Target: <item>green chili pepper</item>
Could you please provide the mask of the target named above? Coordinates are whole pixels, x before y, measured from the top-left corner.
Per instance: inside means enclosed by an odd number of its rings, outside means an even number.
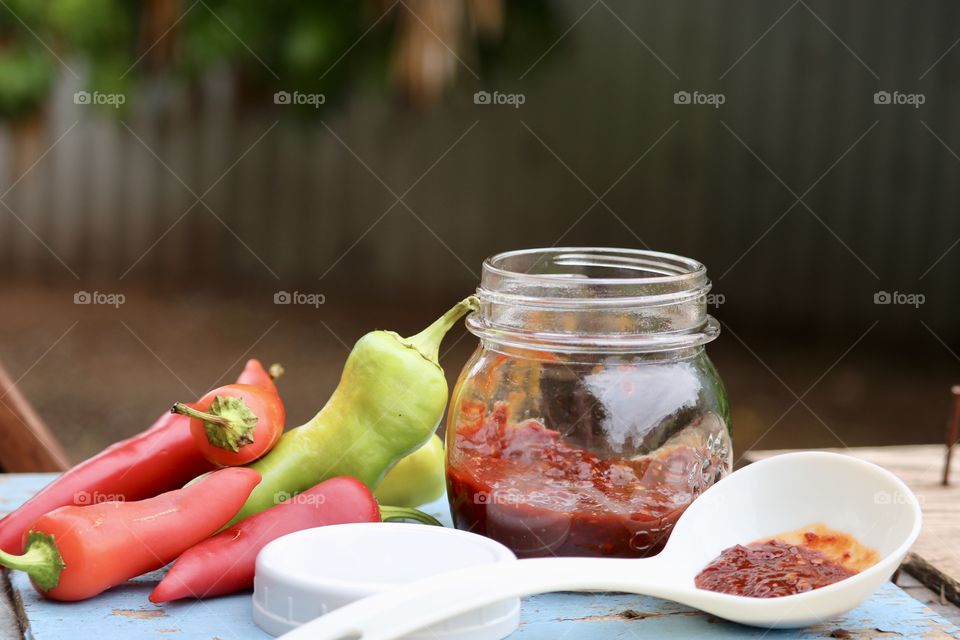
[[[399,461],[386,475],[375,491],[375,495],[378,502],[399,507],[417,507],[438,499],[444,492],[446,482],[445,469],[445,455],[443,443],[439,436],[434,434],[426,443]]]
[[[446,378],[438,362],[439,345],[447,332],[465,314],[478,308],[480,302],[473,295],[460,302],[423,331],[409,338],[387,331],[373,331],[360,338],[349,355],[338,386],[322,410],[307,423],[284,434],[271,452],[251,465],[263,477],[231,524],[274,506],[277,502],[335,476],[353,476],[374,489],[394,464],[423,444],[434,432],[442,416],[448,397]]]

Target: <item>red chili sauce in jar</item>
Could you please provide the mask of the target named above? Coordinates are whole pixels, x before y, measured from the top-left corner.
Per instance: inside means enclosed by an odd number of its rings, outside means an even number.
[[[678,446],[660,450],[655,456],[630,459],[599,457],[564,441],[561,434],[532,419],[511,423],[507,406],[499,402],[488,416],[481,405],[461,408],[475,413],[459,425],[447,467],[448,486],[454,522],[458,528],[477,532],[502,542],[521,557],[570,556],[642,557],[656,554],[661,550],[678,518],[697,495],[688,477],[697,460],[689,446]]]
[[[813,526],[767,540],[728,548],[695,577],[697,588],[747,597],[768,598],[798,594],[829,585],[851,576],[876,562],[876,552],[861,545],[851,536],[830,530],[822,525]]]

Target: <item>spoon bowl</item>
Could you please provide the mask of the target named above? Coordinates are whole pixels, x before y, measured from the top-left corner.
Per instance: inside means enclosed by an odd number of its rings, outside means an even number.
[[[764,627],[799,627],[831,619],[857,606],[893,574],[920,531],[921,513],[916,497],[895,475],[873,464],[844,455],[824,452],[801,452],[775,456],[740,469],[709,488],[684,511],[662,553],[650,559],[557,558],[505,561],[436,575],[351,604],[316,619],[287,634],[282,638],[390,640],[487,604],[515,597],[551,591],[614,591],[636,593],[672,600],[735,622]],[[752,598],[696,589],[694,577],[726,548],[781,534],[819,522],[848,534],[877,551],[879,561],[855,575],[819,589],[779,598]]]

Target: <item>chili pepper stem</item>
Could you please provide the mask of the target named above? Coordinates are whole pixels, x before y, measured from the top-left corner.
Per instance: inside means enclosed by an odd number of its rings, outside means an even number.
[[[437,363],[439,355],[439,347],[445,335],[458,320],[468,313],[479,309],[479,299],[475,296],[470,296],[461,301],[426,328],[413,336],[402,339],[403,343],[416,349],[427,359]]]
[[[239,451],[240,447],[254,442],[254,431],[258,418],[247,406],[241,398],[226,396],[216,396],[210,406],[208,412],[200,411],[180,402],[173,405],[170,412],[187,416],[202,422],[208,440],[212,445],[235,452]]]
[[[432,516],[414,508],[388,506],[383,505],[379,506],[382,522],[398,520],[413,520],[428,525],[439,526],[443,526],[441,522]]]
[[[171,413],[183,415],[200,420],[205,423],[211,423],[223,427],[229,426],[229,422],[227,419],[194,409],[183,403],[174,403],[171,409]]]
[[[59,583],[60,574],[66,566],[56,545],[53,536],[40,532],[31,531],[28,536],[28,540],[25,551],[22,555],[13,555],[0,551],[0,565],[27,573],[37,587],[43,591],[47,591],[56,587]]]

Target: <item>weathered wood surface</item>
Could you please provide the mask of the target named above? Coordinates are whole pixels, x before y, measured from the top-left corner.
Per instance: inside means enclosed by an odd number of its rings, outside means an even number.
[[[924,520],[921,534],[904,562],[904,568],[926,585],[949,600],[960,605],[960,458],[955,457],[951,477],[952,485],[945,487],[941,485],[945,448],[941,445],[912,445],[906,446],[836,449],[829,450],[851,455],[877,464],[895,473],[916,493],[921,504]],[[754,461],[782,453],[787,451],[756,451],[745,455],[746,460]]]
[[[839,637],[860,639],[886,637],[939,639],[960,638],[959,629],[892,584],[887,584],[871,598],[870,602],[838,620],[801,630],[772,631],[735,625],[669,602],[634,595],[561,593],[536,596],[524,600],[520,629],[510,637],[519,640],[582,640],[602,638],[739,638],[806,639]],[[29,621],[30,637],[39,640],[67,638],[74,640],[103,640],[115,638],[176,638],[236,640],[266,640],[271,637],[259,630],[251,621],[250,595],[244,594],[202,602],[188,602],[157,607],[145,600],[156,579],[143,578],[85,603],[53,604],[39,599],[20,576],[15,576],[14,586],[23,597],[23,606]]]
[[[520,640],[584,640],[598,638],[746,638],[801,639],[826,638],[960,638],[959,628],[893,584],[887,584],[862,606],[836,621],[800,630],[771,631],[735,625],[669,602],[635,595],[554,593],[524,599],[520,629],[511,637]],[[53,603],[39,597],[21,572],[10,573],[16,608],[22,613],[27,639],[50,640],[68,637],[77,640],[111,640],[115,638],[175,638],[239,640],[270,638],[252,623],[249,593],[205,601],[172,603],[159,608],[146,599],[161,572],[142,577],[89,601],[77,603]],[[42,474],[0,476],[0,510],[12,509],[54,476]],[[425,509],[449,522],[445,501],[438,501]]]
[[[917,578],[902,570],[896,577],[895,583],[906,593],[955,625],[960,627],[960,608],[933,591],[916,579]]]

